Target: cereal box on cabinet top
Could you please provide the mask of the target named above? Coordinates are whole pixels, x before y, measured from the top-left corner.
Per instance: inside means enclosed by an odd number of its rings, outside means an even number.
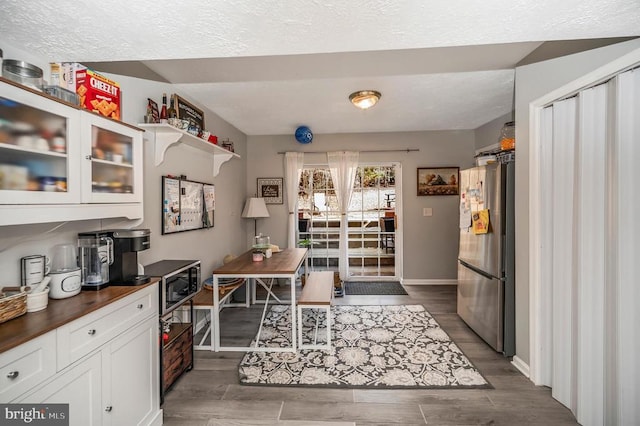
[[[103,116],[119,120],[121,116],[120,99],[120,89],[119,84],[105,77],[90,69],[76,70],[75,79],[75,92],[79,95],[81,106],[91,111],[98,113]]]

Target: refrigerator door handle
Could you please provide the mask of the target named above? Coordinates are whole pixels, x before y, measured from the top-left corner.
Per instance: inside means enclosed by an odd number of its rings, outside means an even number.
[[[473,266],[466,262],[462,260],[458,259],[461,265],[487,278],[492,280],[495,279],[502,281],[504,281],[504,278],[495,277],[488,273],[477,268],[477,267]]]

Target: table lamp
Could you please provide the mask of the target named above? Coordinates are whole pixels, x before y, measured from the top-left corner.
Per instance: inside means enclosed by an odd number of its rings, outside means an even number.
[[[241,216],[244,218],[254,218],[254,235],[257,235],[257,218],[269,217],[270,216],[263,198],[252,197],[247,199]]]

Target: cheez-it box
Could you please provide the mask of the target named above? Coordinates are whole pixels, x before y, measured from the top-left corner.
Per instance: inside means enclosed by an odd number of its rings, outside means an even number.
[[[120,101],[120,89],[119,84],[105,77],[90,69],[80,69],[75,71],[75,92],[80,96],[80,104],[82,107],[106,117],[119,120],[121,116]]]

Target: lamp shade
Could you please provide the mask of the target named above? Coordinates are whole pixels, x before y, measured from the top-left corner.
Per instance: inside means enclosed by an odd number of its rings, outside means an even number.
[[[257,218],[268,217],[270,216],[263,198],[252,197],[247,199],[242,214],[242,218]]]

